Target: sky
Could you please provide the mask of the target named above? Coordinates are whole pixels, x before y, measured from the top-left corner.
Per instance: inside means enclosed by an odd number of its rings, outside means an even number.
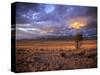
[[[82,6],[66,5],[50,4],[33,3],[16,3],[16,16],[15,14],[16,18],[16,38],[19,39],[33,39],[43,37],[54,36],[58,37],[56,36],[73,36],[79,33],[83,33],[81,34],[86,37],[96,36],[97,34],[97,9],[96,7]]]

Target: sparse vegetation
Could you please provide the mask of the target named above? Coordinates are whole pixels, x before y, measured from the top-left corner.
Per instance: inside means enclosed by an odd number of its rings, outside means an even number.
[[[66,45],[66,43],[64,43],[60,44],[60,48],[59,45],[59,41],[55,46],[55,42],[51,41],[53,42],[49,42],[39,43],[39,42],[34,44],[32,40],[33,45],[32,43],[32,45],[28,46],[26,43],[22,45],[18,45],[22,43],[17,43],[16,58],[16,71],[19,72],[26,72],[30,71],[28,72],[35,71],[45,71],[60,70],[75,69],[92,68],[96,68],[97,66],[97,53],[96,46],[92,46],[97,44],[95,43],[97,42],[91,42],[91,41],[86,44],[86,41],[81,42],[80,50],[74,49],[75,48],[65,47]],[[67,45],[73,47],[71,46],[76,46],[73,43],[75,42],[70,42],[72,43],[68,43]],[[90,47],[88,48],[87,44],[92,47]],[[31,42],[29,43],[31,44]],[[71,45],[68,45],[69,44]]]

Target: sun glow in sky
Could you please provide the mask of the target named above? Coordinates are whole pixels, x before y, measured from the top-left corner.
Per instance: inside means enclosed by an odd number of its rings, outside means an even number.
[[[69,28],[77,29],[81,29],[87,25],[87,21],[84,19],[79,18],[79,19],[72,20],[70,23]]]
[[[73,22],[70,26],[70,28],[73,27],[71,28],[80,29],[81,27],[81,23],[77,22]]]
[[[80,6],[68,5],[49,4],[33,3],[21,3],[17,2],[16,5],[16,34],[17,32],[16,37],[17,39],[21,39],[25,38],[26,39],[30,38],[34,39],[40,37],[57,36],[68,36],[72,35],[72,36],[76,34],[77,32],[77,30],[81,32],[85,36],[93,36],[97,34],[96,30],[97,24],[97,7]],[[15,25],[14,23],[13,25]]]

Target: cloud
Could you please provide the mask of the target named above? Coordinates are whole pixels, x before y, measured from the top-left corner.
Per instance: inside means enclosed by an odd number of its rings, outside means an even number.
[[[95,29],[97,26],[97,21],[96,17],[97,13],[97,9],[98,8],[94,7],[78,6],[68,5],[49,4],[30,3],[29,3],[19,3],[18,5],[17,3],[16,10],[16,24],[18,35],[23,35],[23,37],[27,37],[26,38],[30,36],[30,37],[50,35],[56,35],[54,36],[61,35],[59,36],[66,35],[73,35],[78,32],[76,31],[71,28],[69,28],[70,23],[71,21],[75,21],[74,27],[76,27],[76,25],[80,24],[81,26],[81,30],[79,31],[91,29],[94,27]],[[94,29],[92,33],[96,32]],[[84,26],[86,28],[83,28],[83,24]]]
[[[27,39],[27,36],[25,35],[30,35],[31,36],[35,36],[48,35],[50,34],[50,36],[53,31],[53,29],[49,28],[36,28],[30,24],[17,24],[16,27],[17,25],[16,29],[16,33],[17,37],[23,36],[22,35],[25,37],[26,36]],[[21,36],[19,36],[19,35],[20,35]]]

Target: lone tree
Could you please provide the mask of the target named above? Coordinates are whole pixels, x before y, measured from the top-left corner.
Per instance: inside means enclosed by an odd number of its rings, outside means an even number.
[[[75,37],[76,45],[76,49],[79,49],[80,43],[79,42],[83,40],[83,38],[82,34],[78,33]]]
[[[79,31],[87,25],[86,21],[83,19],[79,18],[75,18],[75,19],[70,21],[69,29],[70,28],[74,29],[78,31]],[[82,34],[80,33],[78,33],[75,37],[76,45],[76,49],[80,48],[79,47],[79,40],[80,42],[83,38]]]

